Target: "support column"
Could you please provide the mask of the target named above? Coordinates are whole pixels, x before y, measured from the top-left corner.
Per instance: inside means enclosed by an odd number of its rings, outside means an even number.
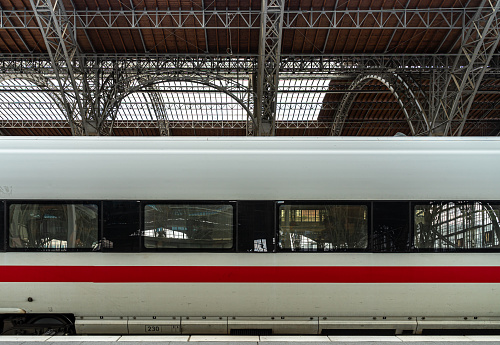
[[[80,92],[80,87],[75,74],[76,56],[79,50],[75,33],[67,15],[62,0],[29,0],[36,18],[46,46],[60,91],[62,100],[72,131],[73,135],[81,135],[85,134],[86,120],[86,111],[84,97]]]
[[[254,110],[254,122],[256,126],[253,131],[253,134],[259,136],[273,136],[275,133],[275,126],[277,106],[277,97],[279,78],[279,72],[282,32],[284,6],[285,0],[262,0],[258,65],[256,85],[256,96]]]

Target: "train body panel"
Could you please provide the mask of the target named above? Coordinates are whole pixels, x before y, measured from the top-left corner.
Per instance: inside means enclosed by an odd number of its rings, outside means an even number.
[[[300,333],[325,333],[341,329],[390,329],[418,333],[425,329],[451,328],[500,329],[500,151],[500,138],[168,138],[148,139],[106,138],[0,138],[0,236],[0,327],[5,334],[50,331],[50,319],[65,332],[75,325],[77,333],[234,333],[243,332]]]
[[[498,291],[500,284],[449,284],[431,283],[365,284],[361,283],[351,284],[338,283],[332,284],[303,283],[299,285],[287,283],[282,284],[270,283],[249,284],[239,283],[119,283],[61,283],[4,283],[5,288],[16,292],[2,295],[0,302],[8,308],[20,308],[29,313],[40,314],[51,313],[90,317],[241,317],[391,317],[427,317],[431,316],[446,317],[500,317]],[[470,295],[479,296],[472,298],[463,298]],[[28,302],[28,297],[32,297],[34,302]]]
[[[5,188],[3,196],[10,199],[30,199],[182,200],[435,200],[479,198],[485,200],[497,200],[500,183],[495,176],[500,167],[500,140],[496,138],[480,139],[401,138],[303,139],[240,139],[236,138],[131,140],[122,138],[20,139],[0,139],[0,157],[9,163],[0,166],[1,185]]]
[[[40,278],[25,277],[26,282],[3,282],[5,288],[0,298],[0,306],[21,308],[31,313],[73,313],[77,316],[105,316],[128,317],[138,316],[201,317],[261,317],[302,316],[306,317],[403,316],[429,316],[433,315],[453,317],[474,316],[500,317],[499,279],[491,276],[491,282],[461,282],[461,277],[457,276],[458,283],[442,283],[434,274],[424,270],[434,268],[456,268],[458,273],[468,267],[497,267],[500,255],[495,253],[471,253],[467,256],[451,253],[390,254],[384,253],[271,253],[265,254],[237,253],[231,254],[185,253],[123,254],[101,253],[9,253],[0,255],[2,267],[38,267],[47,273]],[[331,277],[353,283],[330,283],[319,277],[303,272],[313,268],[343,267],[377,269],[423,267],[422,275],[411,279],[395,276],[390,284],[385,277],[369,278],[369,283],[354,282],[364,277]],[[288,277],[282,282],[272,282],[282,277],[248,276],[248,282],[227,282],[235,278],[235,271],[249,267],[260,268],[282,268],[293,267],[297,273]],[[214,267],[234,267],[227,275],[209,274],[210,282],[200,282],[198,277],[188,275],[190,267],[204,267],[209,273]],[[104,265],[116,268],[129,267],[128,273],[120,277],[102,277],[97,268]],[[184,267],[185,274],[165,283],[160,268],[167,266]],[[58,276],[57,271],[60,266],[68,266],[76,272],[70,276]],[[132,267],[139,271],[153,268],[147,276],[135,278]],[[83,267],[93,267],[90,271],[80,269]],[[30,296],[34,302],[27,302]]]

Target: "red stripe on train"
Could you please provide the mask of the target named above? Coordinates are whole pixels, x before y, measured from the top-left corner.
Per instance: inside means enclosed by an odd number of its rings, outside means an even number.
[[[0,282],[84,282],[107,283],[500,283],[500,266],[374,266],[317,266],[311,267],[299,266],[150,266],[0,266]]]

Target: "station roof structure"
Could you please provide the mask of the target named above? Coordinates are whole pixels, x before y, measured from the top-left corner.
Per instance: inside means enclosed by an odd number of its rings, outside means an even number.
[[[444,135],[448,136],[499,135],[500,128],[500,0],[126,0],[0,0],[0,135],[319,135],[392,136],[399,132],[408,135]]]

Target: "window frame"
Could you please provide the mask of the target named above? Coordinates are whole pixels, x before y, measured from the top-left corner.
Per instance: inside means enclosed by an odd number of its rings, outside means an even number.
[[[422,201],[411,201],[410,203],[411,241],[411,247],[410,252],[419,253],[465,253],[463,252],[472,253],[493,253],[500,252],[500,247],[496,248],[427,248],[417,248],[415,245],[415,236],[416,232],[415,219],[415,207],[418,205],[431,205],[434,203],[438,203],[442,204],[447,203],[455,203],[455,204],[460,202],[472,204],[475,203],[487,203],[500,206],[500,201],[496,200],[426,200]]]
[[[95,205],[97,206],[97,242],[102,241],[102,201],[98,200],[52,200],[9,200],[5,202],[5,251],[10,252],[36,252],[59,253],[84,252],[102,252],[102,247],[98,250],[94,250],[91,248],[68,248],[64,251],[58,250],[45,250],[38,248],[11,248],[9,244],[10,228],[10,205],[23,204],[32,205],[36,204],[51,205],[68,205],[72,204]]]
[[[275,251],[285,253],[340,253],[352,252],[355,253],[368,253],[372,252],[372,227],[372,201],[353,201],[347,200],[343,201],[321,200],[287,200],[283,201],[275,201]],[[365,206],[367,209],[367,243],[366,248],[352,248],[338,249],[326,251],[292,251],[291,249],[281,248],[279,243],[280,215],[280,207],[288,205],[305,206],[321,205],[334,206],[338,205],[347,206]]]
[[[162,253],[173,252],[200,252],[221,253],[236,252],[237,244],[237,232],[238,216],[237,201],[200,200],[147,200],[149,201],[140,200],[140,229],[141,233],[140,240],[140,252],[158,252]],[[206,248],[145,248],[144,241],[142,234],[145,230],[145,209],[146,205],[152,205],[150,204],[167,205],[228,205],[232,206],[232,244],[231,248],[212,248],[214,249]]]
[[[0,252],[5,252],[7,245],[6,247],[7,241],[6,243],[7,224],[6,207],[6,203],[4,200],[0,200]]]

